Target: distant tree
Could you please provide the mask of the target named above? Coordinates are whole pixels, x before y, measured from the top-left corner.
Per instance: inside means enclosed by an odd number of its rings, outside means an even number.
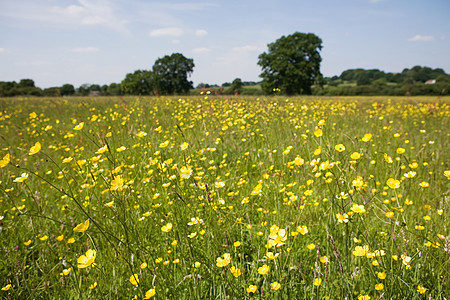
[[[111,83],[107,88],[107,94],[110,95],[122,95],[121,85],[116,83]]]
[[[47,88],[42,91],[42,95],[44,96],[53,97],[59,97],[61,96],[61,92],[59,87],[49,87],[51,88]]]
[[[90,90],[90,88],[91,84],[84,83],[86,84],[82,84],[77,90],[77,94],[84,96],[87,96],[89,94]]]
[[[311,33],[307,34],[297,32],[288,36],[283,36],[274,42],[268,45],[268,52],[259,55],[258,65],[262,66],[262,72],[260,76],[263,80],[262,87],[266,93],[270,93],[274,88],[278,88],[287,94],[312,94],[311,86],[315,83],[322,83],[322,76],[320,69],[321,57],[319,52],[322,48],[322,40],[317,36]]]
[[[149,95],[153,94],[153,92],[155,85],[155,77],[153,72],[145,70],[138,70],[133,73],[128,73],[125,78],[121,83],[121,89],[124,94],[139,95]]]
[[[20,86],[18,87],[22,87],[24,88],[29,87],[34,88],[35,86],[35,84],[33,80],[31,79],[21,79],[18,85]]]
[[[65,84],[60,88],[60,92],[62,96],[69,96],[75,94],[75,89],[73,85],[71,84]]]
[[[187,79],[192,73],[195,65],[193,59],[189,59],[178,53],[173,53],[175,54],[165,56],[156,60],[153,66],[153,72],[155,76],[155,82],[156,88],[160,94],[183,94],[188,92],[193,87],[193,83]]]
[[[230,86],[231,92],[234,93],[240,94],[242,93],[242,89],[243,85],[242,80],[239,78],[235,78],[237,79],[234,79]]]

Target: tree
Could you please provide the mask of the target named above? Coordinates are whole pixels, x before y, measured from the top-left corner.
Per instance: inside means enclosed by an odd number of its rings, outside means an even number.
[[[138,70],[133,73],[128,73],[125,78],[121,83],[121,89],[125,94],[138,95],[149,95],[153,94],[154,87],[155,85],[155,81],[153,72],[146,70]]]
[[[192,81],[188,81],[188,77],[192,74],[195,65],[193,59],[189,59],[178,53],[173,53],[175,54],[165,56],[156,60],[153,66],[153,72],[155,75],[155,85],[159,93],[164,94],[183,94],[188,92],[193,86]]]
[[[71,84],[65,84],[60,88],[60,92],[62,96],[69,96],[75,94],[75,89],[73,85]]]
[[[268,53],[265,52],[259,55],[258,65],[262,66],[262,72],[260,76],[263,80],[262,87],[266,93],[270,93],[273,89],[278,88],[287,94],[312,94],[311,86],[315,83],[322,84],[322,75],[320,72],[321,57],[319,52],[322,48],[322,39],[311,33],[306,34],[297,32],[288,36],[283,36],[274,42],[268,45]]]
[[[243,84],[241,79],[239,78],[235,78],[237,79],[234,79],[230,86],[231,92],[234,93],[241,94],[242,92],[242,88]]]

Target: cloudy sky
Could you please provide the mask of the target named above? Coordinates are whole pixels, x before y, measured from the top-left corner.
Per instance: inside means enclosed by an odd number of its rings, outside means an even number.
[[[450,1],[446,0],[220,0],[189,1],[169,0],[0,0],[0,81],[18,81],[23,78],[31,78],[41,88],[71,83],[77,87],[84,83],[108,84],[122,81],[127,73],[140,69],[151,69],[156,59],[177,52],[194,59],[195,67],[191,79],[195,85],[201,82],[221,84],[239,77],[245,81],[259,81],[260,68],[257,64],[258,55],[267,50],[267,45],[282,36],[297,32],[314,33],[323,40],[321,72],[326,76],[338,75],[348,68],[375,68],[390,72],[398,72],[417,65],[441,68],[450,74]]]

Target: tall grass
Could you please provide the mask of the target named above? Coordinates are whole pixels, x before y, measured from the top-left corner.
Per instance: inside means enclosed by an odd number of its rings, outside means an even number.
[[[0,234],[1,238],[0,265],[1,297],[7,299],[114,299],[135,298],[226,299],[380,299],[447,299],[450,293],[449,268],[450,239],[449,234],[449,100],[430,98],[289,98],[226,98],[203,95],[198,97],[42,99],[1,99],[0,104],[0,167]]]

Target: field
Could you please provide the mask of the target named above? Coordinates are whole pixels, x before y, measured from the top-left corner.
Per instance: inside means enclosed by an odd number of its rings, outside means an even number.
[[[253,97],[227,98],[204,94],[191,97],[63,98],[0,99],[0,297],[6,299],[360,299],[448,299],[450,295],[449,132],[450,98],[363,98]]]

